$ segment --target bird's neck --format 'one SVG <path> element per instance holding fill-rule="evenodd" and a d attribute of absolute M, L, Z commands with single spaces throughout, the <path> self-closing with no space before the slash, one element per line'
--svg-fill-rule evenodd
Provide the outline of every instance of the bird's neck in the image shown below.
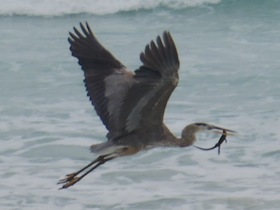
<path fill-rule="evenodd" d="M 192 145 L 196 140 L 196 139 L 195 135 L 191 134 L 187 135 L 185 135 L 180 138 L 180 146 L 183 147 L 187 147 Z"/>

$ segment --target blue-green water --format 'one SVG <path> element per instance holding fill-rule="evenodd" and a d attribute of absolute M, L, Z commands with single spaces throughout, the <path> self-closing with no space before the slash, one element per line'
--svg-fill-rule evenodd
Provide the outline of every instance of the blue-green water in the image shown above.
<path fill-rule="evenodd" d="M 1 0 L 0 19 L 0 154 L 0 210 L 88 209 L 222 209 L 278 209 L 280 205 L 280 168 L 279 164 L 280 158 L 279 106 L 280 102 L 280 0 L 255 1 L 231 0 L 208 0 L 141 1 L 134 0 L 129 2 L 121 1 L 35 1 Z M 108 49 L 132 71 L 140 65 L 139 55 L 147 43 L 165 30 L 170 30 L 178 48 L 181 64 L 179 85 L 170 99 L 165 116 L 165 122 L 175 134 L 180 135 L 181 129 L 188 123 L 203 121 L 226 127 L 238 131 L 240 136 L 228 138 L 228 143 L 222 146 L 221 156 L 217 156 L 217 151 L 204 152 L 191 147 L 183 149 L 167 148 L 160 148 L 140 153 L 132 157 L 120 158 L 101 167 L 75 186 L 66 190 L 58 190 L 56 182 L 66 174 L 74 171 L 86 164 L 94 157 L 89 151 L 89 145 L 105 141 L 106 130 L 90 105 L 82 82 L 83 76 L 75 58 L 71 57 L 67 40 L 68 32 L 81 21 L 88 21 L 99 39 Z M 214 145 L 218 139 L 202 135 L 196 145 L 207 147 Z"/>

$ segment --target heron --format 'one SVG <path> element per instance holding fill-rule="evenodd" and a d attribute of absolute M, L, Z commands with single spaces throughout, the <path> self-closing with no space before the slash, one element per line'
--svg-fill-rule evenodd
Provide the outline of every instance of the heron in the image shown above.
<path fill-rule="evenodd" d="M 163 121 L 165 109 L 170 96 L 177 85 L 179 80 L 178 72 L 179 68 L 179 59 L 176 47 L 170 32 L 165 30 L 162 36 L 158 36 L 155 41 L 151 41 L 140 55 L 141 66 L 133 72 L 129 70 L 117 59 L 99 42 L 89 26 L 88 22 L 80 23 L 80 30 L 73 26 L 73 32 L 69 32 L 70 51 L 72 52 L 72 56 L 76 57 L 81 68 L 84 74 L 84 82 L 88 96 L 98 115 L 108 131 L 106 136 L 107 141 L 99 144 L 95 144 L 90 147 L 91 152 L 96 153 L 98 157 L 84 167 L 60 180 L 57 184 L 62 184 L 61 190 L 72 186 L 101 165 L 115 158 L 136 154 L 140 151 L 151 149 L 155 147 L 187 147 L 193 145 L 196 141 L 196 133 L 202 131 L 211 131 L 223 134 L 223 141 L 226 135 L 233 135 L 235 131 L 210 124 L 201 122 L 189 124 L 182 130 L 181 137 L 176 137 L 168 128 Z"/>

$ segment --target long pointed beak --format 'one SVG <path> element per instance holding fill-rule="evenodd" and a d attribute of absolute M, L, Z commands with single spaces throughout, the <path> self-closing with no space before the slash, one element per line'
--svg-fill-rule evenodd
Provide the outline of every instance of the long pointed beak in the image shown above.
<path fill-rule="evenodd" d="M 239 134 L 236 132 L 236 131 L 220 127 L 213 125 L 209 125 L 208 129 L 217 134 L 219 134 L 223 135 L 225 130 L 225 132 L 226 132 L 228 136 L 234 136 Z"/>

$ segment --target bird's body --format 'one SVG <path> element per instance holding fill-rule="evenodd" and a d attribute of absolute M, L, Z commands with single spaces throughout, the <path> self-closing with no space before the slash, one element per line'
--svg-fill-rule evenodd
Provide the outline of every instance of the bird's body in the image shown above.
<path fill-rule="evenodd" d="M 156 147 L 179 146 L 179 139 L 174 136 L 164 124 L 156 128 L 141 130 L 141 129 L 135 132 L 125 136 L 122 136 L 118 139 L 109 139 L 105 142 L 100 144 L 92 145 L 91 147 L 91 151 L 98 154 L 109 153 L 105 150 L 110 150 L 110 149 L 114 150 L 114 148 L 125 146 L 124 149 L 120 150 L 119 156 L 124 156 L 124 155 L 137 153 L 138 151 L 150 149 Z"/>
<path fill-rule="evenodd" d="M 146 46 L 145 51 L 140 54 L 140 59 L 143 64 L 133 72 L 130 71 L 108 51 L 100 44 L 92 32 L 87 22 L 86 25 L 80 24 L 82 33 L 75 28 L 74 29 L 75 34 L 70 32 L 70 49 L 74 57 L 77 57 L 84 73 L 85 78 L 84 80 L 87 92 L 90 100 L 101 120 L 108 130 L 107 141 L 100 144 L 91 145 L 91 151 L 99 155 L 97 158 L 88 165 L 77 172 L 67 175 L 65 179 L 60 180 L 59 184 L 64 184 L 62 188 L 66 188 L 73 185 L 89 173 L 100 165 L 116 157 L 131 155 L 143 150 L 149 149 L 160 146 L 164 147 L 169 146 L 186 147 L 191 145 L 196 141 L 195 134 L 198 131 L 209 130 L 233 133 L 234 131 L 204 123 L 194 123 L 187 126 L 183 129 L 181 138 L 178 138 L 171 133 L 163 121 L 164 113 L 167 102 L 170 96 L 177 85 L 179 80 L 178 74 L 179 64 L 179 59 L 175 45 L 170 33 L 165 31 L 162 37 L 157 37 L 156 42 L 152 41 Z M 77 175 L 89 168 L 89 170 L 79 177 Z"/>

